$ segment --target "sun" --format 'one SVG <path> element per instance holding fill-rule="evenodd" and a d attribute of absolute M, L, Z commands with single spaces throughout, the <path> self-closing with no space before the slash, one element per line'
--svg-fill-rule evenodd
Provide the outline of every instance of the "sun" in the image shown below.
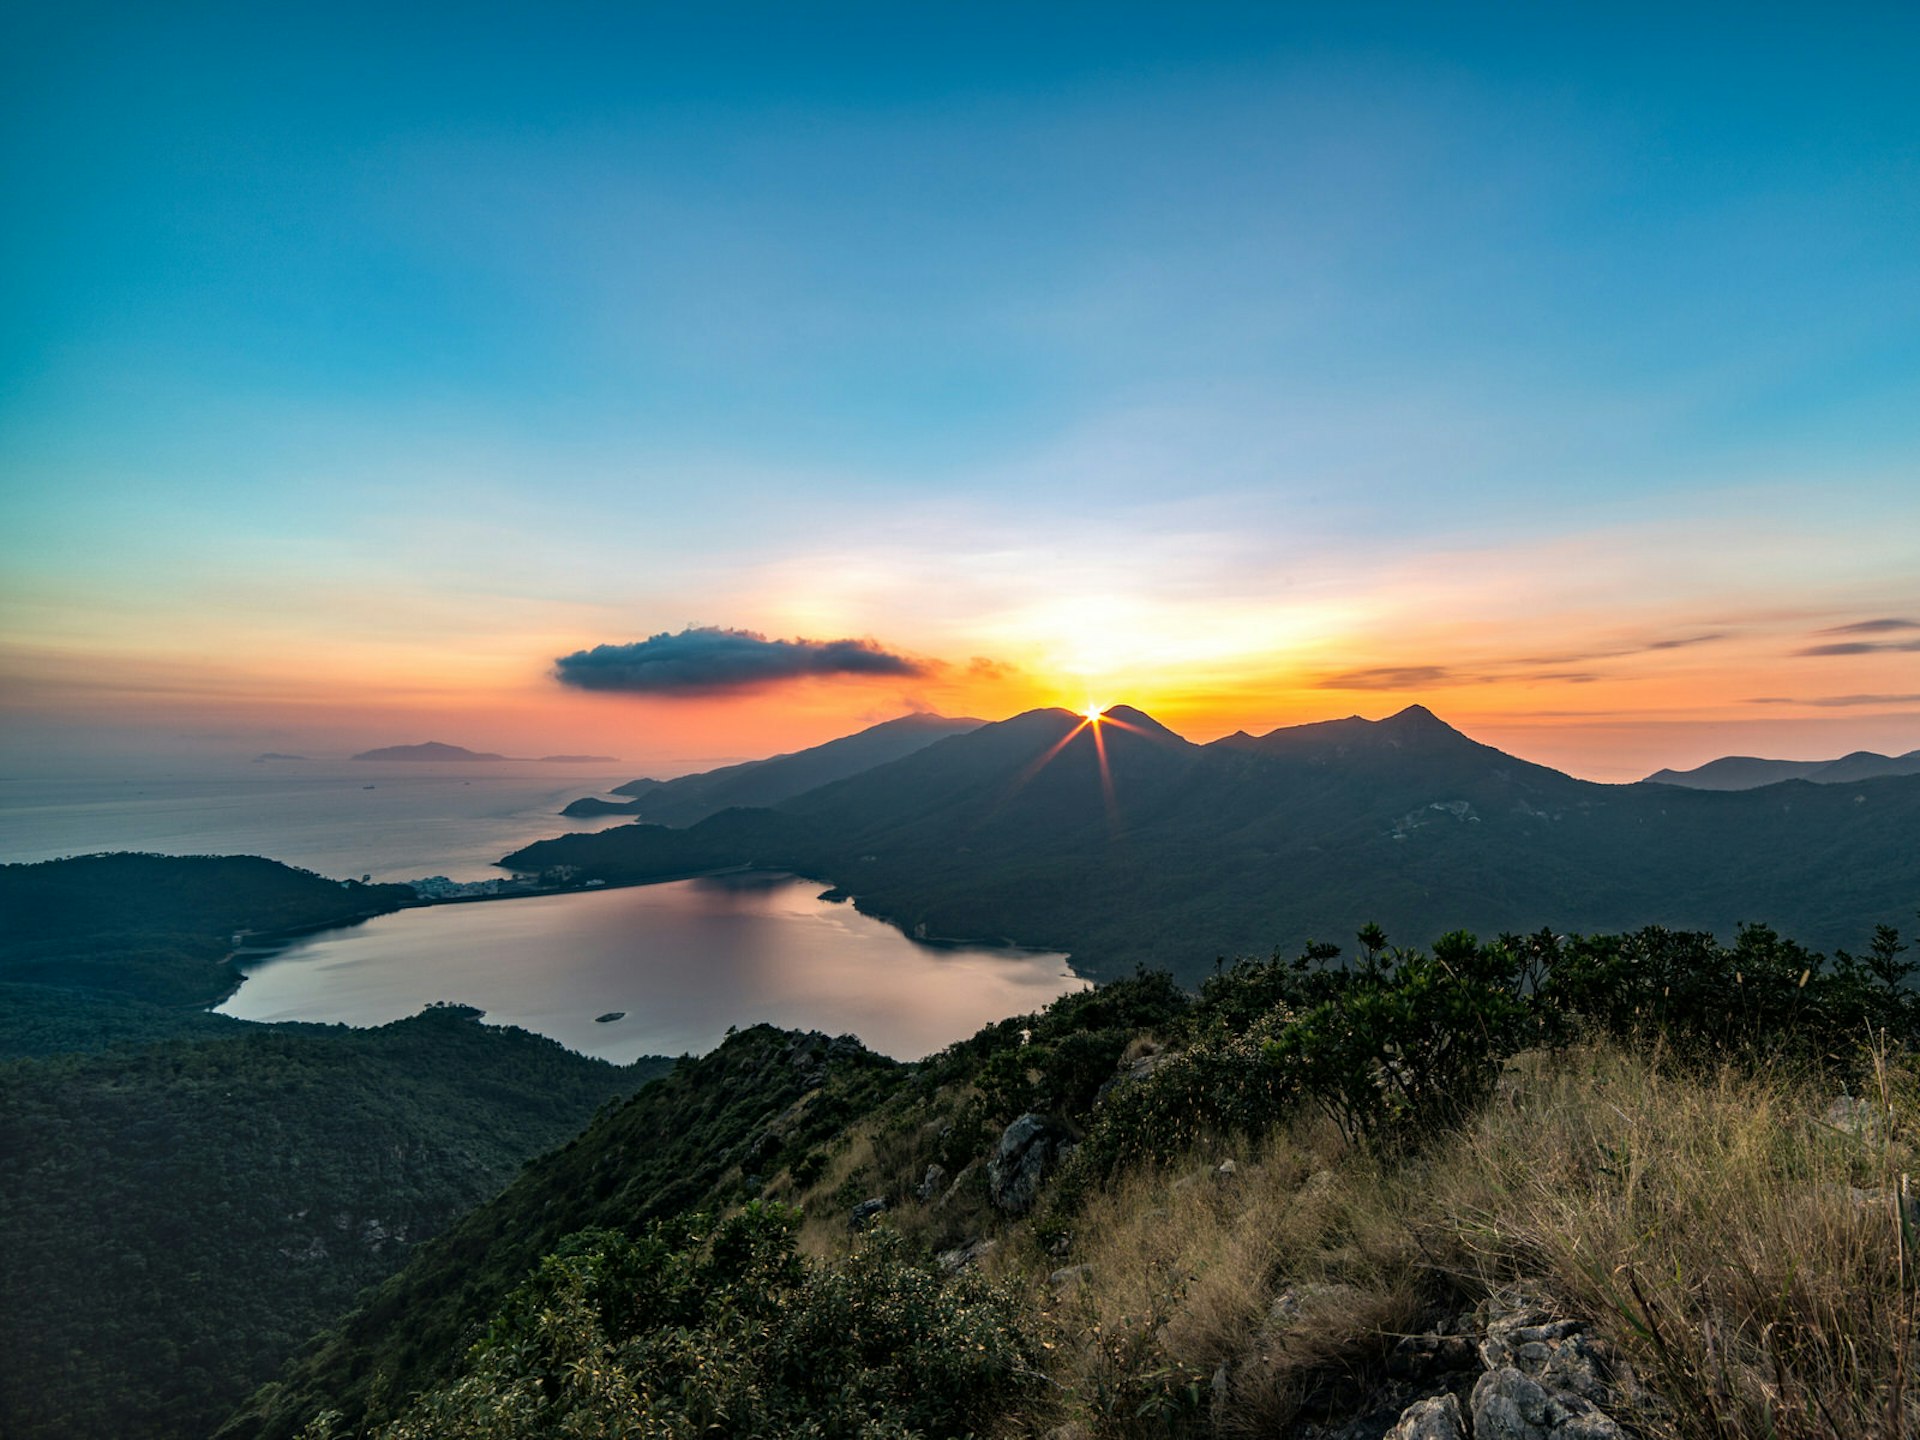
<path fill-rule="evenodd" d="M 1082 712 L 1083 717 L 1087 723 L 1098 725 L 1109 706 L 1104 703 L 1090 703 Z"/>

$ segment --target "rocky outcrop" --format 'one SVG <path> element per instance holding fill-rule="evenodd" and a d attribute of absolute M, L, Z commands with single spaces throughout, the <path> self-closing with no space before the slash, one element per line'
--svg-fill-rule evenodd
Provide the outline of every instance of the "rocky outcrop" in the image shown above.
<path fill-rule="evenodd" d="M 1421 1400 L 1406 1408 L 1384 1440 L 1466 1440 L 1467 1432 L 1458 1397 L 1450 1394 Z"/>
<path fill-rule="evenodd" d="M 1484 1372 L 1474 1386 L 1471 1401 L 1474 1440 L 1626 1440 L 1620 1427 L 1593 1403 L 1568 1391 L 1552 1391 L 1512 1366 Z"/>
<path fill-rule="evenodd" d="M 929 1164 L 923 1177 L 915 1189 L 915 1197 L 923 1203 L 929 1203 L 944 1194 L 949 1184 L 949 1177 L 946 1170 L 937 1163 Z"/>
<path fill-rule="evenodd" d="M 1580 1321 L 1558 1316 L 1550 1305 L 1522 1291 L 1497 1292 L 1471 1313 L 1439 1318 L 1422 1333 L 1401 1338 L 1387 1358 L 1388 1379 L 1360 1405 L 1304 1425 L 1299 1433 L 1314 1440 L 1626 1440 L 1628 1432 L 1609 1414 L 1630 1404 L 1644 1409 L 1652 1402 L 1635 1384 L 1632 1375 Z M 1287 1288 L 1274 1304 L 1274 1317 L 1282 1323 L 1301 1321 L 1311 1308 L 1309 1286 Z"/>
<path fill-rule="evenodd" d="M 989 1193 L 993 1204 L 1007 1215 L 1023 1215 L 1030 1209 L 1045 1178 L 1057 1163 L 1067 1136 L 1049 1120 L 1035 1112 L 1027 1112 L 1010 1124 L 1001 1136 L 988 1163 Z"/>

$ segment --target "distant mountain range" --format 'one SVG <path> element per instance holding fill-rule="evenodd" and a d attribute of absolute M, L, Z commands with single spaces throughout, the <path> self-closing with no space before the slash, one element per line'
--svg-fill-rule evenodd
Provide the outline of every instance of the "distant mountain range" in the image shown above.
<path fill-rule="evenodd" d="M 589 755 L 551 755 L 539 757 L 512 757 L 490 752 L 475 752 L 462 746 L 430 741 L 418 744 L 382 747 L 355 754 L 351 758 L 356 761 L 500 762 L 512 760 L 535 760 L 539 763 L 617 763 L 617 757 Z"/>
<path fill-rule="evenodd" d="M 1647 777 L 1646 782 L 1706 790 L 1745 790 L 1797 779 L 1822 784 L 1844 783 L 1890 776 L 1920 775 L 1920 749 L 1896 757 L 1861 750 L 1837 759 L 1822 761 L 1789 761 L 1740 756 L 1723 757 L 1686 771 L 1663 769 Z"/>
<path fill-rule="evenodd" d="M 812 789 L 904 757 L 945 738 L 981 728 L 985 721 L 914 713 L 809 749 L 666 781 L 639 779 L 614 788 L 614 793 L 634 797 L 625 803 L 590 798 L 572 802 L 560 813 L 574 817 L 629 813 L 656 824 L 687 826 L 729 807 L 775 805 Z"/>
<path fill-rule="evenodd" d="M 1912 926 L 1920 888 L 1920 776 L 1718 793 L 1663 784 L 1603 786 L 1480 745 L 1417 705 L 1376 723 L 1356 717 L 1194 745 L 1138 711 L 1117 706 L 1096 729 L 1066 710 L 1041 710 L 949 734 L 904 755 L 751 807 L 711 811 L 682 828 L 651 822 L 539 842 L 504 858 L 507 867 L 532 871 L 563 863 L 618 884 L 749 865 L 793 870 L 848 889 L 861 907 L 920 937 L 1000 938 L 1070 951 L 1083 972 L 1110 977 L 1145 963 L 1192 981 L 1221 957 L 1293 948 L 1309 938 L 1344 941 L 1371 919 L 1403 943 L 1425 943 L 1441 931 L 1624 930 L 1652 923 L 1731 934 L 1741 922 L 1764 919 L 1816 948 L 1863 947 L 1876 923 Z M 728 776 L 752 777 L 753 766 L 668 783 L 710 811 Z M 781 757 L 789 775 L 802 772 L 819 751 Z M 670 787 L 641 786 L 639 802 Z"/>

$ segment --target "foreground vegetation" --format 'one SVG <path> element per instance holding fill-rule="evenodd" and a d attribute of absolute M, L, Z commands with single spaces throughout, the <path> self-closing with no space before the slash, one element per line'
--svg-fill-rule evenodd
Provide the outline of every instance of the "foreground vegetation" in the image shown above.
<path fill-rule="evenodd" d="M 1618 1421 L 1649 1437 L 1906 1435 L 1920 1423 L 1910 1384 L 1917 1291 L 1906 1184 L 1920 1112 L 1916 1012 L 1900 937 L 1882 928 L 1866 956 L 1825 960 L 1756 927 L 1725 947 L 1702 935 L 1445 937 L 1428 951 L 1399 951 L 1370 929 L 1347 966 L 1329 949 L 1223 969 L 1194 996 L 1146 974 L 989 1028 L 918 1067 L 896 1067 L 824 1038 L 748 1032 L 607 1116 L 418 1258 L 222 1433 L 382 1437 L 738 1434 L 1382 1435 L 1408 1404 L 1484 1406 L 1504 1333 L 1538 1336 L 1589 1436 Z M 1020 1192 L 1009 1145 L 1044 1136 L 1036 1188 Z"/>

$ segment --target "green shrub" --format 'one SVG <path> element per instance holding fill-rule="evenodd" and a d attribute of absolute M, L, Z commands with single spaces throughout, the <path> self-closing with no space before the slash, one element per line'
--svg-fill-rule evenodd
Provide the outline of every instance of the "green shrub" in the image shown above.
<path fill-rule="evenodd" d="M 557 1435 L 694 1437 L 716 1435 L 855 1436 L 889 1440 L 974 1433 L 1027 1393 L 1035 1357 L 1014 1297 L 971 1276 L 951 1278 L 909 1259 L 898 1236 L 880 1227 L 837 1266 L 809 1266 L 794 1250 L 797 1211 L 756 1202 L 717 1226 L 698 1215 L 656 1224 L 637 1240 L 603 1230 L 571 1237 L 503 1307 L 457 1381 L 424 1397 L 384 1432 L 385 1440 L 510 1440 Z"/>

